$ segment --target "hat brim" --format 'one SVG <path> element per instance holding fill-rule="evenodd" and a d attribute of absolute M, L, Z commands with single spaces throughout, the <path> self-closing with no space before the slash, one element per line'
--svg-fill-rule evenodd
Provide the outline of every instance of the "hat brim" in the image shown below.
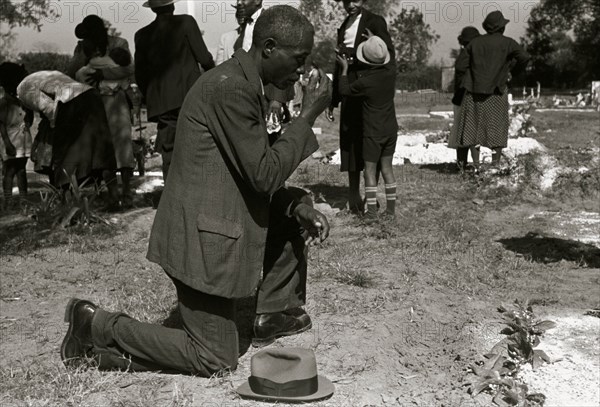
<path fill-rule="evenodd" d="M 296 397 L 270 396 L 255 393 L 251 390 L 248 380 L 235 390 L 241 397 L 256 400 L 270 402 L 281 401 L 295 403 L 315 401 L 330 397 L 334 392 L 335 387 L 331 381 L 323 376 L 318 375 L 318 391 L 308 396 Z"/>
<path fill-rule="evenodd" d="M 356 50 L 356 56 L 358 60 L 365 64 L 372 66 L 383 66 L 389 63 L 391 58 L 389 52 L 388 50 L 385 60 L 381 63 L 374 63 L 369 61 L 365 59 L 363 51 L 363 49 L 366 43 L 366 41 L 362 41 L 358 46 Z"/>
<path fill-rule="evenodd" d="M 180 0 L 171 0 L 166 2 L 160 6 L 151 6 L 149 1 L 146 1 L 146 2 L 142 4 L 142 6 L 147 8 L 158 7 L 166 6 L 172 4 Z"/>

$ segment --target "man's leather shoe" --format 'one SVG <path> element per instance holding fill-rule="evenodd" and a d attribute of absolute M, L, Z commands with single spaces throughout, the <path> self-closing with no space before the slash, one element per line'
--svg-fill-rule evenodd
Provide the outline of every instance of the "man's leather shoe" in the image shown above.
<path fill-rule="evenodd" d="M 93 346 L 91 327 L 93 318 L 98 307 L 89 301 L 72 298 L 67 305 L 65 312 L 65 322 L 69 322 L 69 326 L 68 331 L 61 345 L 61 358 L 66 365 L 70 365 L 82 358 L 90 357 L 90 351 Z"/>
<path fill-rule="evenodd" d="M 310 318 L 302 308 L 295 308 L 281 312 L 260 314 L 256 316 L 254 324 L 254 337 L 251 344 L 255 347 L 262 347 L 270 344 L 280 337 L 298 334 L 312 328 L 312 323 Z"/>

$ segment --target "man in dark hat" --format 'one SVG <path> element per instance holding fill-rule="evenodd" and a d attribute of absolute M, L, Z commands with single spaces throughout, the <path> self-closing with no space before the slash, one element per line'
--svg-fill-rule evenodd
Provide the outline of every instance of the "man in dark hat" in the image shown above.
<path fill-rule="evenodd" d="M 198 63 L 206 71 L 215 66 L 213 59 L 205 44 L 198 26 L 193 17 L 188 15 L 174 15 L 174 4 L 176 0 L 149 0 L 142 6 L 151 8 L 157 18 L 150 24 L 135 33 L 135 78 L 141 92 L 145 98 L 149 120 L 158 123 L 156 150 L 161 153 L 163 164 L 163 177 L 166 184 L 172 154 L 179 111 L 187 92 L 201 75 Z"/>
<path fill-rule="evenodd" d="M 327 219 L 310 205 L 305 196 L 295 195 L 283 185 L 302 160 L 317 150 L 318 145 L 311 126 L 331 101 L 331 82 L 323 73 L 319 83 L 310 88 L 300 115 L 276 141 L 270 142 L 265 118 L 268 108 L 263 85 L 272 84 L 282 90 L 298 81 L 314 43 L 314 28 L 305 17 L 291 6 L 273 6 L 262 13 L 255 26 L 252 46 L 249 51 L 238 50 L 232 58 L 202 76 L 191 89 L 181 109 L 170 175 L 156 214 L 149 243 L 148 259 L 161 265 L 175 285 L 183 329 L 175 329 L 136 321 L 124 314 L 104 311 L 87 301 L 73 299 L 67 307 L 66 318 L 71 324 L 60 351 L 65 364 L 88 355 L 98 359 L 100 369 L 167 370 L 194 374 L 207 377 L 222 369 L 235 369 L 238 361 L 238 332 L 234 321 L 235 299 L 257 294 L 257 300 L 253 342 L 257 347 L 267 345 L 279 337 L 303 332 L 312 327 L 311 319 L 304 310 L 307 270 L 306 245 L 302 232 L 314 239 L 324 240 L 329 234 Z"/>

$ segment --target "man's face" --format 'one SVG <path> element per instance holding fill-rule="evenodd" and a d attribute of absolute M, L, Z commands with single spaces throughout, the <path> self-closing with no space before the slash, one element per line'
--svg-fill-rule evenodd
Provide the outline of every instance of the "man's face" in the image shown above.
<path fill-rule="evenodd" d="M 262 0 L 237 0 L 236 5 L 237 10 L 236 17 L 239 21 L 238 15 L 242 15 L 246 18 L 250 18 L 262 5 Z"/>
<path fill-rule="evenodd" d="M 286 89 L 294 84 L 304 72 L 305 68 L 306 58 L 310 55 L 313 45 L 313 36 L 305 34 L 301 43 L 295 48 L 283 48 L 275 45 L 268 57 L 265 61 L 263 70 L 266 82 L 271 83 L 280 89 Z"/>
<path fill-rule="evenodd" d="M 359 13 L 362 9 L 364 2 L 364 0 L 343 0 L 343 4 L 344 8 L 349 15 L 354 15 Z"/>

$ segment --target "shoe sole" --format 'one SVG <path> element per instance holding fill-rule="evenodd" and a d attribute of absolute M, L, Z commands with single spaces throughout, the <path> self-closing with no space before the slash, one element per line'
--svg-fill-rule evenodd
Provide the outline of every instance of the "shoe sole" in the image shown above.
<path fill-rule="evenodd" d="M 252 347 L 258 348 L 266 346 L 274 343 L 276 339 L 287 336 L 290 336 L 302 333 L 312 328 L 312 322 L 307 325 L 307 326 L 295 331 L 291 332 L 281 332 L 267 338 L 252 338 Z"/>
<path fill-rule="evenodd" d="M 65 310 L 64 321 L 69 323 L 69 327 L 61 346 L 61 358 L 66 365 L 70 359 L 66 357 L 66 350 L 68 341 L 72 336 L 73 326 L 72 322 L 75 305 L 79 301 L 75 298 L 71 298 L 68 303 Z"/>

